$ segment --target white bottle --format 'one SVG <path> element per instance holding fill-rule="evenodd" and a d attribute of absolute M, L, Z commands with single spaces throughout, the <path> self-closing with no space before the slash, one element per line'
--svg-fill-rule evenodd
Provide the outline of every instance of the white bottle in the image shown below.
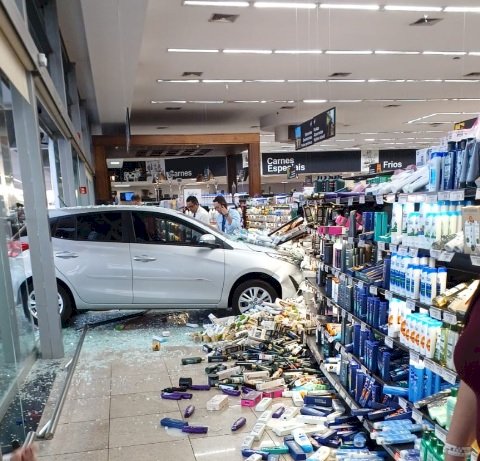
<path fill-rule="evenodd" d="M 430 155 L 430 159 L 428 163 L 429 175 L 429 181 L 428 190 L 432 192 L 440 191 L 441 173 L 441 168 L 443 153 L 441 152 L 432 152 Z"/>
<path fill-rule="evenodd" d="M 426 299 L 426 304 L 431 305 L 434 298 L 436 297 L 437 293 L 436 291 L 437 287 L 437 269 L 435 268 L 429 268 L 428 275 L 429 280 L 427 284 Z"/>
<path fill-rule="evenodd" d="M 436 294 L 438 295 L 442 294 L 446 291 L 447 285 L 447 268 L 445 267 L 439 267 L 437 271 L 436 288 Z"/>
<path fill-rule="evenodd" d="M 412 280 L 411 285 L 413 285 L 413 289 L 411 291 L 411 297 L 418 300 L 420 296 L 420 282 L 422 270 L 421 272 L 421 266 L 417 265 L 416 264 L 413 268 Z"/>

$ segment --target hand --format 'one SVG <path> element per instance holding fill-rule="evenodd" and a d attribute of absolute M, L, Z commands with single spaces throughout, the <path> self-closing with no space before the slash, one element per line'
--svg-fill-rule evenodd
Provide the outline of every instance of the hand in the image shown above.
<path fill-rule="evenodd" d="M 11 461 L 37 461 L 37 457 L 36 454 L 37 450 L 35 445 L 31 445 L 29 446 L 20 448 L 14 452 L 11 458 Z"/>
<path fill-rule="evenodd" d="M 229 212 L 229 211 L 227 207 L 223 206 L 222 210 L 222 214 L 223 216 L 227 216 Z"/>

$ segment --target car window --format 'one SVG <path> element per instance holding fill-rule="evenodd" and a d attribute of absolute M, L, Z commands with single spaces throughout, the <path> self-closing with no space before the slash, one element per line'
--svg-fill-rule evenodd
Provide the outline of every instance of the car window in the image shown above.
<path fill-rule="evenodd" d="M 196 245 L 204 232 L 186 222 L 157 213 L 141 212 L 132 212 L 135 243 L 158 243 L 169 244 L 192 245 Z"/>
<path fill-rule="evenodd" d="M 66 239 L 71 240 L 75 240 L 76 236 L 76 230 L 75 215 L 69 215 L 56 218 L 51 221 L 51 234 L 52 238 Z"/>
<path fill-rule="evenodd" d="M 77 240 L 82 240 L 108 242 L 122 242 L 122 225 L 121 212 L 100 212 L 98 213 L 89 213 L 77 215 Z"/>

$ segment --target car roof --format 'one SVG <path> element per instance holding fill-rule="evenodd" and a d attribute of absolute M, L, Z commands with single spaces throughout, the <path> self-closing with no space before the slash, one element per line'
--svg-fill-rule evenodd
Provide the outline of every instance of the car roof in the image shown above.
<path fill-rule="evenodd" d="M 152 212 L 156 211 L 175 216 L 175 215 L 182 214 L 175 210 L 159 206 L 155 207 L 143 205 L 97 205 L 95 206 L 88 206 L 66 207 L 55 209 L 49 209 L 48 211 L 49 217 L 56 217 L 77 214 L 107 211 L 132 211 L 132 210 Z"/>

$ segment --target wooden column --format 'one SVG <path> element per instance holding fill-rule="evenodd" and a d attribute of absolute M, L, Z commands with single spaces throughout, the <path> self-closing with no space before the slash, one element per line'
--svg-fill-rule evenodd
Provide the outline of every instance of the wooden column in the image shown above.
<path fill-rule="evenodd" d="M 231 154 L 227 154 L 226 158 L 227 166 L 227 189 L 229 193 L 232 193 L 232 184 L 235 184 L 235 188 L 236 190 L 238 186 L 237 181 L 237 176 L 236 159 L 235 155 Z"/>
<path fill-rule="evenodd" d="M 108 173 L 106 158 L 106 147 L 103 145 L 94 145 L 95 176 L 95 193 L 96 201 L 111 201 L 111 194 L 110 179 Z"/>
<path fill-rule="evenodd" d="M 261 179 L 260 156 L 260 143 L 258 142 L 248 144 L 248 151 L 249 173 L 249 194 L 251 197 L 261 194 Z"/>

